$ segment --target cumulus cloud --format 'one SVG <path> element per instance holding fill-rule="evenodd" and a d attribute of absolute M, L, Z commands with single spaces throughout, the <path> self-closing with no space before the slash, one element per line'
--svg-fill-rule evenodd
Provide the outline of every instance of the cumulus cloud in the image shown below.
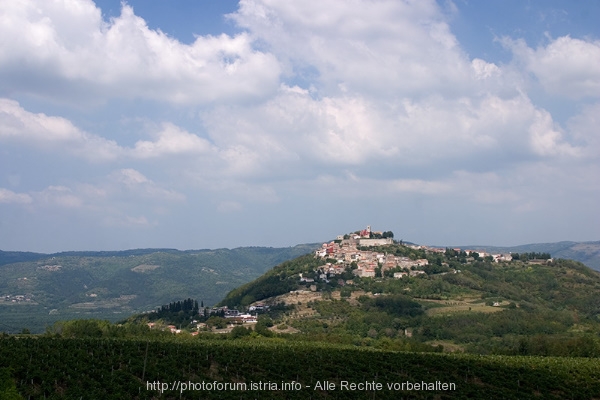
<path fill-rule="evenodd" d="M 249 30 L 251 34 L 262 42 L 287 65 L 287 74 L 315 70 L 314 77 L 321 87 L 333 91 L 337 89 L 382 95 L 415 94 L 434 90 L 453 91 L 452 86 L 468 80 L 470 74 L 468 61 L 458 44 L 435 1 L 351 1 L 334 0 L 330 1 L 281 2 L 269 0 L 241 0 L 238 11 L 230 16 L 238 25 Z"/>
<path fill-rule="evenodd" d="M 94 161 L 104 161 L 113 160 L 122 154 L 122 150 L 114 141 L 82 131 L 65 118 L 47 115 L 42 113 L 32 113 L 22 108 L 18 102 L 13 100 L 0 98 L 0 140 L 12 140 L 39 148 L 60 148 L 87 159 Z"/>
<path fill-rule="evenodd" d="M 207 140 L 186 131 L 171 123 L 166 122 L 161 125 L 161 129 L 155 134 L 155 140 L 141 140 L 135 143 L 133 148 L 123 147 L 113 140 L 109 140 L 97 135 L 88 133 L 75 126 L 71 121 L 62 117 L 30 112 L 21 107 L 17 101 L 0 98 L 0 140 L 7 140 L 19 142 L 30 146 L 45 149 L 49 148 L 62 150 L 91 161 L 100 161 L 109 162 L 124 158 L 143 159 L 190 154 L 201 154 L 216 151 Z"/>
<path fill-rule="evenodd" d="M 278 61 L 270 54 L 253 49 L 250 38 L 245 32 L 233 37 L 223 34 L 219 36 L 198 36 L 191 45 L 184 44 L 158 30 L 151 30 L 142 18 L 136 16 L 132 7 L 124 3 L 120 16 L 107 21 L 102 20 L 101 11 L 91 0 L 51 1 L 24 0 L 17 2 L 1 2 L 0 7 L 0 61 L 1 89 L 6 92 L 26 93 L 55 98 L 95 101 L 114 97 L 151 99 L 176 103 L 202 104 L 215 101 L 235 101 L 260 98 L 277 88 L 280 69 Z"/>
<path fill-rule="evenodd" d="M 134 157 L 141 158 L 146 158 L 159 157 L 164 155 L 183 154 L 202 154 L 211 151 L 211 145 L 207 140 L 186 131 L 178 127 L 172 123 L 164 123 L 160 132 L 158 133 L 156 141 L 150 141 L 142 140 L 137 142 L 131 152 Z"/>
<path fill-rule="evenodd" d="M 471 168 L 475 159 L 485 160 L 487 169 L 502 168 L 516 161 L 532 160 L 541 157 L 567 156 L 578 157 L 582 149 L 568 141 L 569 137 L 553 120 L 549 113 L 535 106 L 526 95 L 504 98 L 492 95 L 470 98 L 446 99 L 440 96 L 432 96 L 421 99 L 400 98 L 384 104 L 358 96 L 342 96 L 313 98 L 308 91 L 283 86 L 276 98 L 254 107 L 234 108 L 218 108 L 203 117 L 213 141 L 221 148 L 235 150 L 235 159 L 241 171 L 250 176 L 277 176 L 281 173 L 297 177 L 305 177 L 328 171 L 342 171 L 348 167 L 357 168 L 368 174 L 369 165 L 380 166 L 392 177 L 395 168 L 418 167 L 425 171 L 448 162 L 442 170 Z"/>
<path fill-rule="evenodd" d="M 518 62 L 523 63 L 527 70 L 535 75 L 544 89 L 551 94 L 566 96 L 575 99 L 579 99 L 588 97 L 595 98 L 600 97 L 600 47 L 600 41 L 571 38 L 567 35 L 553 40 L 545 46 L 540 46 L 535 49 L 530 48 L 523 40 L 513 40 L 505 38 L 503 41 L 507 47 L 511 48 Z"/>

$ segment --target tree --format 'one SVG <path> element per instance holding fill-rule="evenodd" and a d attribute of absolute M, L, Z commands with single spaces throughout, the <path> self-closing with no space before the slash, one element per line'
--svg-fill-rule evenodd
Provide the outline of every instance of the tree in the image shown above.
<path fill-rule="evenodd" d="M 232 330 L 230 334 L 232 339 L 241 338 L 239 337 L 249 336 L 251 333 L 251 329 L 248 329 L 242 326 L 237 326 L 232 329 Z"/>
<path fill-rule="evenodd" d="M 19 400 L 23 398 L 17 390 L 16 385 L 14 381 L 11 376 L 11 370 L 8 368 L 0 368 L 0 399 L 13 400 Z"/>
<path fill-rule="evenodd" d="M 223 329 L 227 327 L 227 323 L 226 319 L 221 317 L 216 316 L 212 315 L 206 322 L 207 325 L 213 327 L 213 326 L 217 329 Z"/>

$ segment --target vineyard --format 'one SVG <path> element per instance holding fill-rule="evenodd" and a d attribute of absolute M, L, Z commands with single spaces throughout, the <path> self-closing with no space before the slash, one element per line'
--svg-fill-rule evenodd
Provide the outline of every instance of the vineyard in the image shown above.
<path fill-rule="evenodd" d="M 393 352 L 312 342 L 296 342 L 277 339 L 251 338 L 238 340 L 193 338 L 143 339 L 69 339 L 45 336 L 35 337 L 6 336 L 0 338 L 0 376 L 13 382 L 22 398 L 145 399 L 155 398 L 250 399 L 363 399 L 432 398 L 575 399 L 600 398 L 600 360 L 591 358 L 483 356 L 464 354 L 416 353 Z M 246 390 L 210 390 L 180 390 L 171 390 L 171 385 L 177 382 L 204 382 L 246 384 Z M 455 390 L 426 390 L 398 391 L 386 385 L 405 382 L 436 382 L 455 383 Z M 343 381 L 354 383 L 374 382 L 382 384 L 382 390 L 342 390 L 340 385 Z M 261 390 L 250 390 L 250 384 L 259 382 L 279 385 L 294 382 L 286 391 L 264 386 Z M 158 383 L 169 383 L 162 394 Z M 0 382 L 0 389 L 11 386 L 5 382 Z"/>

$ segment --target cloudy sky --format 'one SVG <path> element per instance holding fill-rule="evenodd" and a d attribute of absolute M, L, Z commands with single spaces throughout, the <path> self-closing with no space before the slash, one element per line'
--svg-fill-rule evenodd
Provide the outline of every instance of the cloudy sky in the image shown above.
<path fill-rule="evenodd" d="M 324 240 L 371 225 L 374 230 L 393 230 L 396 238 L 424 244 L 449 245 L 472 244 L 511 245 L 568 240 L 600 240 L 600 5 L 598 1 L 518 0 L 308 0 L 295 2 L 272 0 L 186 0 L 164 1 L 128 0 L 0 0 L 0 249 L 49 252 L 71 250 L 110 250 L 153 247 L 192 249 L 256 245 L 277 247 Z"/>

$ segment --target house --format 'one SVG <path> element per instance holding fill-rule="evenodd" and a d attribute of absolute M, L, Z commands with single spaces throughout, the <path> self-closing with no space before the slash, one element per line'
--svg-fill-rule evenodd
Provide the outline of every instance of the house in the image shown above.
<path fill-rule="evenodd" d="M 364 269 L 359 269 L 355 270 L 355 274 L 358 276 L 363 277 L 375 277 L 375 269 L 373 268 L 366 268 Z"/>
<path fill-rule="evenodd" d="M 234 309 L 229 309 L 225 310 L 225 318 L 233 318 L 238 316 L 239 315 L 239 311 Z"/>
<path fill-rule="evenodd" d="M 257 317 L 249 314 L 241 314 L 240 317 L 243 323 L 256 323 L 257 321 Z"/>

